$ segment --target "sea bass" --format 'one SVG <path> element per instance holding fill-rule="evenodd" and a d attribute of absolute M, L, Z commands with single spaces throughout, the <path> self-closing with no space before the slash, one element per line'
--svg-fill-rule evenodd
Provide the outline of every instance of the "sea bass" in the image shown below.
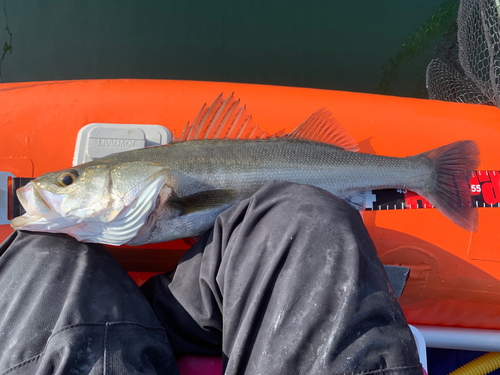
<path fill-rule="evenodd" d="M 159 242 L 200 235 L 212 227 L 218 215 L 232 205 L 249 197 L 270 180 L 279 180 L 312 185 L 321 188 L 362 208 L 362 203 L 358 198 L 368 190 L 399 188 L 411 190 L 422 196 L 456 224 L 469 231 L 477 231 L 477 211 L 471 204 L 471 197 L 465 171 L 478 169 L 479 163 L 479 151 L 475 141 L 460 141 L 420 154 L 403 158 L 357 153 L 354 141 L 327 111 L 322 109 L 312 115 L 290 134 L 266 134 L 254 124 L 242 105 L 232 97 L 225 101 L 220 95 L 211 107 L 204 107 L 193 124 L 188 124 L 179 138 L 171 144 L 119 153 L 66 169 L 42 175 L 17 191 L 18 197 L 27 213 L 12 220 L 11 225 L 14 229 L 48 232 L 67 233 L 80 241 L 118 245 L 136 245 Z"/>

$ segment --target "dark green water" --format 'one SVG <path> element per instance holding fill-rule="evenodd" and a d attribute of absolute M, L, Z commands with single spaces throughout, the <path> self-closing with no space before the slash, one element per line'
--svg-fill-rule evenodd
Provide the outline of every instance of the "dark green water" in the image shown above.
<path fill-rule="evenodd" d="M 106 78 L 188 79 L 272 84 L 379 93 L 405 96 L 426 97 L 425 70 L 434 48 L 456 17 L 457 1 L 421 0 L 417 2 L 395 0 L 377 1 L 273 1 L 127 0 L 0 0 L 0 44 L 3 48 L 0 70 L 2 82 Z"/>

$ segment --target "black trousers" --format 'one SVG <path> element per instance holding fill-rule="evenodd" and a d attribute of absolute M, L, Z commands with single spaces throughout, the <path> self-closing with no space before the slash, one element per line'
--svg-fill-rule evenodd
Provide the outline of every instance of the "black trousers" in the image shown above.
<path fill-rule="evenodd" d="M 343 201 L 319 189 L 303 185 L 274 182 L 266 185 L 250 198 L 232 207 L 220 215 L 213 229 L 207 233 L 185 254 L 174 272 L 155 276 L 139 288 L 102 246 L 80 243 L 65 235 L 18 232 L 9 237 L 0 247 L 0 374 L 178 374 L 174 356 L 186 353 L 223 356 L 225 374 L 422 374 L 415 343 L 379 258 L 358 213 Z"/>

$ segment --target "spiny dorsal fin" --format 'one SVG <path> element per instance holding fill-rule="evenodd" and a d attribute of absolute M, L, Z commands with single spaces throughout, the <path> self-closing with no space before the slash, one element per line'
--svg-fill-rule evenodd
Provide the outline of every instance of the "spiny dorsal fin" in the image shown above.
<path fill-rule="evenodd" d="M 272 137 L 266 131 L 262 131 L 252 120 L 250 115 L 246 112 L 246 107 L 241 105 L 240 100 L 235 100 L 232 94 L 226 101 L 221 94 L 208 109 L 205 103 L 191 126 L 188 122 L 180 137 L 175 139 L 175 141 L 183 141 L 203 139 L 264 139 Z"/>
<path fill-rule="evenodd" d="M 331 117 L 332 113 L 324 108 L 317 111 L 310 116 L 288 135 L 282 136 L 289 138 L 314 141 L 331 144 L 343 148 L 344 150 L 356 152 L 359 148 L 355 141 L 348 133 L 338 122 L 334 117 Z"/>
<path fill-rule="evenodd" d="M 187 123 L 180 137 L 173 141 L 183 141 L 203 139 L 254 139 L 287 138 L 315 141 L 334 145 L 349 151 L 358 151 L 358 147 L 355 141 L 341 126 L 335 118 L 331 117 L 332 113 L 324 109 L 319 110 L 311 115 L 288 135 L 283 129 L 276 133 L 270 134 L 260 129 L 252 120 L 245 107 L 241 105 L 240 100 L 235 100 L 232 93 L 226 101 L 220 94 L 210 107 L 203 106 L 192 125 Z"/>

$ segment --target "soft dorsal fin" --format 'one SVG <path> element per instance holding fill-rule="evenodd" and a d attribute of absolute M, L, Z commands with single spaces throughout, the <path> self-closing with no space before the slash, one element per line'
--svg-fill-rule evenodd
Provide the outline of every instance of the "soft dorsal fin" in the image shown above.
<path fill-rule="evenodd" d="M 240 100 L 235 100 L 232 94 L 226 101 L 221 94 L 208 109 L 205 103 L 191 126 L 188 122 L 180 137 L 175 139 L 175 141 L 183 141 L 203 139 L 263 139 L 272 137 L 266 131 L 262 131 L 252 120 L 250 115 L 246 112 L 246 107 L 241 105 Z"/>
<path fill-rule="evenodd" d="M 235 100 L 233 94 L 226 100 L 220 94 L 210 107 L 203 106 L 192 125 L 187 123 L 180 137 L 173 141 L 183 141 L 205 139 L 254 139 L 287 138 L 315 141 L 331 144 L 349 151 L 358 151 L 358 147 L 354 139 L 340 125 L 335 118 L 331 117 L 332 113 L 324 109 L 320 109 L 310 116 L 288 135 L 283 129 L 274 134 L 270 134 L 260 129 L 252 120 L 251 116 L 246 112 L 246 107 L 241 105 L 240 100 Z"/>
<path fill-rule="evenodd" d="M 290 134 L 283 136 L 289 138 L 314 141 L 331 144 L 344 149 L 344 150 L 356 152 L 359 148 L 356 142 L 350 135 L 338 122 L 334 117 L 331 117 L 332 113 L 324 108 L 317 111 L 311 115 L 294 130 Z"/>

